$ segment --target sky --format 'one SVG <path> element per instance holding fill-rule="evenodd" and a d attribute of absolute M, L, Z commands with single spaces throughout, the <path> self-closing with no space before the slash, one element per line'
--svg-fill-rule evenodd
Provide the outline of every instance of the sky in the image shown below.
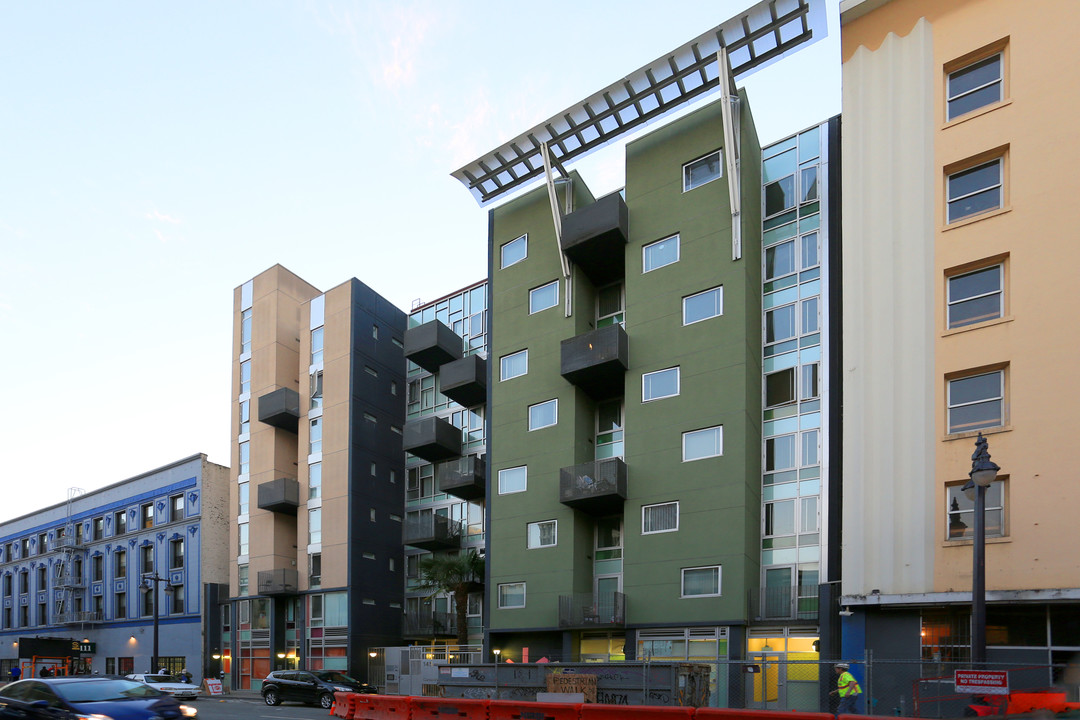
<path fill-rule="evenodd" d="M 324 291 L 356 276 L 405 311 L 485 276 L 487 214 L 450 172 L 742 11 L 753 0 L 618 0 L 378 2 L 238 0 L 159 3 L 103 0 L 95 3 L 9 2 L 0 4 L 0 369 L 9 405 L 0 415 L 0 523 L 64 501 L 71 487 L 91 491 L 201 452 L 214 462 L 229 464 L 232 289 L 275 264 L 281 264 Z M 828 0 L 829 37 L 738 82 L 746 88 L 762 145 L 781 139 L 840 112 L 839 0 Z M 623 185 L 621 144 L 573 164 L 597 196 Z"/>

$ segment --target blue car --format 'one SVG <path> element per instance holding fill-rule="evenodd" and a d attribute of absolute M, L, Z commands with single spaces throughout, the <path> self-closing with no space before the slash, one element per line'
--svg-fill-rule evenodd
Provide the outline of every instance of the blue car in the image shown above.
<path fill-rule="evenodd" d="M 169 695 L 138 682 L 122 678 L 77 676 L 31 679 L 14 682 L 0 688 L 0 712 L 11 713 L 0 718 L 64 718 L 66 710 L 72 720 L 91 717 L 97 720 L 180 720 L 197 717 L 197 709 L 180 703 Z"/>

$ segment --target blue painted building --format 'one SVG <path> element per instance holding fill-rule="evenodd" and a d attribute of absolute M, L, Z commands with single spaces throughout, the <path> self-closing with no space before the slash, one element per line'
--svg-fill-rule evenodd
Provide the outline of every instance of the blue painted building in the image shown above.
<path fill-rule="evenodd" d="M 152 671 L 154 602 L 158 602 L 158 665 L 176 672 L 186 667 L 199 681 L 204 672 L 215 672 L 211 656 L 221 640 L 213 636 L 219 626 L 217 598 L 219 584 L 226 583 L 228 468 L 209 462 L 201 453 L 91 492 L 70 489 L 67 500 L 0 525 L 0 672 L 7 677 L 13 664 L 20 664 L 24 677 L 48 665 L 65 672 L 131 673 Z M 154 593 L 152 577 L 161 578 Z M 34 655 L 53 659 L 34 661 Z"/>

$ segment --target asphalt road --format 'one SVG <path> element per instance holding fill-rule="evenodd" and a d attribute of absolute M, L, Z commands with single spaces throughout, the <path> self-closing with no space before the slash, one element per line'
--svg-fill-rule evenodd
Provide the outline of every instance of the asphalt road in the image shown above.
<path fill-rule="evenodd" d="M 291 702 L 285 702 L 275 707 L 268 706 L 257 696 L 253 694 L 249 697 L 241 697 L 229 696 L 224 699 L 204 696 L 193 702 L 189 701 L 185 703 L 197 707 L 199 720 L 230 720 L 236 718 L 260 720 L 313 719 L 325 720 L 331 717 L 328 711 L 320 707 Z"/>

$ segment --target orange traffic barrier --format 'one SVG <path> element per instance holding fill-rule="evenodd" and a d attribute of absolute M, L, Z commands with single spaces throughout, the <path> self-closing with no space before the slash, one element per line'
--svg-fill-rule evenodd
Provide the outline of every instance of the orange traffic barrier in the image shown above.
<path fill-rule="evenodd" d="M 354 720 L 409 720 L 410 711 L 409 698 L 405 696 L 362 694 L 356 694 L 354 698 Z"/>
<path fill-rule="evenodd" d="M 698 720 L 833 720 L 835 716 L 829 713 L 802 712 L 748 709 L 722 708 L 698 708 L 695 714 Z"/>
<path fill-rule="evenodd" d="M 555 703 L 499 700 L 490 700 L 488 707 L 488 720 L 580 720 L 581 703 Z"/>
<path fill-rule="evenodd" d="M 409 702 L 411 710 L 411 720 L 452 720 L 456 718 L 471 720 L 487 720 L 489 700 L 450 698 L 410 697 Z"/>
<path fill-rule="evenodd" d="M 693 707 L 632 706 L 596 704 L 585 704 L 580 706 L 580 720 L 626 720 L 631 717 L 635 720 L 693 720 L 695 712 Z"/>
<path fill-rule="evenodd" d="M 330 711 L 330 715 L 333 716 L 347 719 L 352 718 L 354 710 L 355 703 L 354 699 L 356 695 L 355 693 L 342 692 L 334 692 L 334 703 Z"/>

